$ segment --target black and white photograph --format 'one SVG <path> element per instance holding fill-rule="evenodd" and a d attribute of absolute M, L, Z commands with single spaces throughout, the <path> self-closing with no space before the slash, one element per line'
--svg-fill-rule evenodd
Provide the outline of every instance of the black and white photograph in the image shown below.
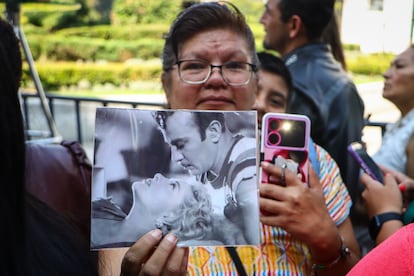
<path fill-rule="evenodd" d="M 93 170 L 92 176 L 91 249 L 126 247 L 130 246 L 143 235 L 156 228 L 162 230 L 163 234 L 172 233 L 178 237 L 178 246 L 214 246 L 259 245 L 260 236 L 257 170 L 258 166 L 257 123 L 257 115 L 255 111 L 205 111 L 179 110 L 147 110 L 103 107 L 97 109 L 95 122 Z"/>

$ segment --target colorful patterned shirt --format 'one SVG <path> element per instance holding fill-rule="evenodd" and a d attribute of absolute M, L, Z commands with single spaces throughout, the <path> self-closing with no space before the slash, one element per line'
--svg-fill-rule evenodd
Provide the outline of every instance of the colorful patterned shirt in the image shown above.
<path fill-rule="evenodd" d="M 237 247 L 237 251 L 249 276 L 250 275 L 311 275 L 312 260 L 310 250 L 305 244 L 293 238 L 285 231 L 279 227 L 273 227 L 261 224 L 261 247 L 249 246 L 243 246 Z M 339 169 L 334 161 L 325 150 L 316 145 L 316 151 L 319 161 L 319 177 L 322 185 L 327 207 L 331 217 L 338 227 L 349 215 L 350 208 L 352 203 L 345 185 L 341 179 Z M 236 268 L 225 247 L 190 247 L 190 256 L 187 275 L 223 275 L 227 276 L 234 275 L 238 275 Z"/>

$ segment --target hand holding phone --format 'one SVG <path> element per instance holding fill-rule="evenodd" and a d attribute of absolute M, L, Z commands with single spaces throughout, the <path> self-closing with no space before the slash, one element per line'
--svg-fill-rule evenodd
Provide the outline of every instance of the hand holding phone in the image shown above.
<path fill-rule="evenodd" d="M 261 145 L 261 160 L 267 161 L 279 166 L 286 164 L 286 168 L 300 175 L 303 182 L 307 183 L 308 179 L 308 147 L 310 132 L 310 121 L 307 116 L 302 115 L 278 113 L 268 113 L 264 115 L 262 122 Z M 260 172 L 260 180 L 264 183 L 268 183 L 268 175 L 262 169 Z"/>
<path fill-rule="evenodd" d="M 373 179 L 381 183 L 384 183 L 383 174 L 379 167 L 378 166 L 375 162 L 368 154 L 365 150 L 362 144 L 358 142 L 354 142 L 348 146 L 348 151 L 355 160 L 357 162 L 364 172 L 371 176 Z"/>

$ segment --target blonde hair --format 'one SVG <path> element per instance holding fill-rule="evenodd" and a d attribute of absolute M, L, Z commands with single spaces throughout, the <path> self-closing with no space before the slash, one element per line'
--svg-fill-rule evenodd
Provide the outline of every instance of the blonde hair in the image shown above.
<path fill-rule="evenodd" d="M 196 239 L 204 239 L 212 230 L 212 215 L 213 211 L 211 202 L 211 198 L 201 183 L 191 185 L 191 192 L 187 194 L 182 204 L 170 213 L 162 217 L 157 220 L 157 227 L 161 229 L 165 235 L 168 232 L 174 233 L 181 240 Z"/>

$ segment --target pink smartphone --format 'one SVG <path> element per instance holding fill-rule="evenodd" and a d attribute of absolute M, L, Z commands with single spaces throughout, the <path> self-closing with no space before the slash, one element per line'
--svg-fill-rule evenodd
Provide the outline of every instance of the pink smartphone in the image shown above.
<path fill-rule="evenodd" d="M 289 170 L 301 175 L 302 182 L 308 183 L 308 146 L 310 134 L 310 119 L 306 116 L 302 115 L 279 113 L 268 113 L 264 115 L 262 122 L 261 145 L 261 159 L 275 164 L 281 166 L 284 162 Z M 268 176 L 264 171 L 260 170 L 260 178 L 262 183 L 268 183 Z"/>

